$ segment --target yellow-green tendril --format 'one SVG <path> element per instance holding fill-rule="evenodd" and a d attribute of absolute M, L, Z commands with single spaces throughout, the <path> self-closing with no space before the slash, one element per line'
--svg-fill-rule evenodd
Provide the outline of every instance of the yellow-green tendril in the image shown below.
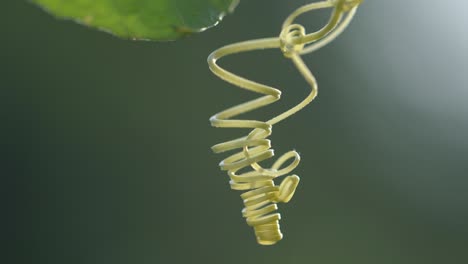
<path fill-rule="evenodd" d="M 317 83 L 313 75 L 303 61 L 301 55 L 315 51 L 335 39 L 349 24 L 362 0 L 327 0 L 306 5 L 295 10 L 284 22 L 279 37 L 260 39 L 241 42 L 225 46 L 211 53 L 208 58 L 209 67 L 213 73 L 225 81 L 244 89 L 261 94 L 261 97 L 235 106 L 218 113 L 210 118 L 211 126 L 227 128 L 248 128 L 252 131 L 246 136 L 215 145 L 211 149 L 216 153 L 225 152 L 238 149 L 240 151 L 223 160 L 220 164 L 221 169 L 228 172 L 231 188 L 235 190 L 247 190 L 241 196 L 246 207 L 241 211 L 249 226 L 253 226 L 258 243 L 264 245 L 272 245 L 283 238 L 279 225 L 280 215 L 277 211 L 277 202 L 288 202 L 292 197 L 299 182 L 299 177 L 295 175 L 286 176 L 279 186 L 275 185 L 274 179 L 288 174 L 299 165 L 300 157 L 296 151 L 289 151 L 276 160 L 271 168 L 262 167 L 259 163 L 274 156 L 269 137 L 272 132 L 272 126 L 300 110 L 308 104 L 316 97 L 318 90 Z M 217 65 L 216 61 L 225 56 L 237 53 L 273 48 L 281 49 L 285 57 L 292 61 L 311 88 L 310 94 L 300 103 L 283 113 L 267 121 L 232 119 L 239 115 L 263 107 L 280 99 L 281 91 L 273 87 L 255 82 L 241 77 L 226 70 Z M 296 18 L 305 12 L 332 7 L 332 13 L 328 22 L 323 28 L 315 32 L 306 34 L 305 28 L 301 25 L 293 23 Z M 238 173 L 242 168 L 244 172 Z"/>

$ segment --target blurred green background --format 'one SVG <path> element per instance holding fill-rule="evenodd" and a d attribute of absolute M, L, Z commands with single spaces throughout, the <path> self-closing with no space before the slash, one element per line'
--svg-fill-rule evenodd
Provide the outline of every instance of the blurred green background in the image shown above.
<path fill-rule="evenodd" d="M 228 16 L 217 28 L 178 41 L 161 43 L 124 41 L 67 21 L 59 21 L 24 1 L 5 1 L 0 12 L 0 65 L 1 169 L 5 223 L 3 231 L 9 263 L 301 263 L 339 264 L 392 263 L 467 263 L 468 225 L 468 122 L 467 85 L 468 53 L 467 2 L 460 0 L 447 2 L 407 1 L 365 1 L 348 30 L 336 42 L 304 58 L 320 82 L 319 97 L 308 108 L 273 128 L 272 142 L 278 156 L 292 148 L 301 152 L 302 162 L 295 171 L 302 179 L 293 201 L 280 207 L 284 240 L 271 248 L 257 245 L 252 231 L 241 216 L 242 203 L 238 193 L 229 189 L 227 175 L 216 166 L 225 156 L 212 154 L 210 148 L 213 144 L 243 135 L 246 131 L 211 128 L 208 119 L 213 113 L 256 96 L 223 82 L 208 71 L 206 58 L 211 51 L 225 44 L 250 39 L 278 35 L 282 21 L 291 11 L 308 1 L 247 1 L 243 0 L 234 15 Z M 248 117 L 267 118 L 288 108 L 306 95 L 307 87 L 292 65 L 278 50 L 268 50 L 226 58 L 220 63 L 233 71 L 283 89 L 283 100 Z M 299 19 L 311 32 L 327 20 L 328 12 L 317 12 Z"/>

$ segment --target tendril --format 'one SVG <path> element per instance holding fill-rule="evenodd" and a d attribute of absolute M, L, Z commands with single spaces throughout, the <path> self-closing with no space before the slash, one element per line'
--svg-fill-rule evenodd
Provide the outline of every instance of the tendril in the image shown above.
<path fill-rule="evenodd" d="M 213 146 L 212 150 L 216 153 L 238 150 L 238 152 L 226 158 L 219 164 L 221 169 L 227 171 L 232 189 L 245 191 L 241 196 L 245 206 L 241 213 L 246 219 L 248 225 L 253 227 L 258 243 L 264 245 L 271 245 L 281 240 L 283 236 L 280 229 L 279 221 L 281 217 L 277 210 L 277 203 L 282 202 L 286 203 L 290 201 L 294 194 L 300 180 L 297 175 L 287 175 L 298 166 L 300 159 L 299 153 L 293 150 L 285 153 L 276 160 L 270 168 L 261 166 L 260 163 L 275 156 L 269 138 L 272 132 L 272 126 L 297 112 L 314 100 L 318 92 L 318 86 L 315 78 L 300 56 L 319 49 L 335 39 L 349 24 L 362 0 L 329 0 L 309 4 L 299 8 L 289 15 L 284 22 L 279 37 L 251 40 L 232 44 L 219 48 L 209 55 L 208 62 L 210 70 L 221 79 L 238 87 L 263 95 L 258 98 L 232 107 L 218 113 L 210 118 L 211 126 L 226 128 L 244 128 L 251 129 L 250 133 L 243 137 L 227 141 Z M 252 111 L 275 102 L 280 99 L 281 91 L 273 87 L 244 78 L 222 68 L 217 64 L 217 60 L 228 55 L 262 49 L 280 49 L 285 57 L 291 60 L 299 72 L 311 88 L 309 95 L 298 104 L 290 109 L 267 121 L 233 119 L 238 115 Z M 328 23 L 318 31 L 307 34 L 305 28 L 299 24 L 293 24 L 296 18 L 306 12 L 326 8 L 333 9 Z M 279 186 L 275 185 L 274 178 L 285 176 Z"/>

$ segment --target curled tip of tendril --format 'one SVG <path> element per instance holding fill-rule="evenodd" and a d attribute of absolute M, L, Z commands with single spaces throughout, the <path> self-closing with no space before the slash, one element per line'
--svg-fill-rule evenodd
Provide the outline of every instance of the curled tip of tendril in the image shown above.
<path fill-rule="evenodd" d="M 293 24 L 286 27 L 281 31 L 280 36 L 280 47 L 285 57 L 290 58 L 293 53 L 299 53 L 303 50 L 305 43 L 299 43 L 300 38 L 305 37 L 305 28 L 301 25 L 297 24 Z"/>

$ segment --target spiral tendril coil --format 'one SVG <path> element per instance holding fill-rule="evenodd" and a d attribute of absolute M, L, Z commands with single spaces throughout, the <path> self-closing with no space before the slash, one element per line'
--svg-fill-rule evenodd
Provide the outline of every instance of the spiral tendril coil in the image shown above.
<path fill-rule="evenodd" d="M 311 102 L 316 97 L 318 90 L 317 83 L 313 75 L 303 61 L 301 55 L 315 51 L 335 39 L 349 24 L 362 0 L 327 0 L 306 5 L 295 10 L 284 22 L 279 37 L 259 39 L 241 42 L 221 47 L 209 55 L 208 62 L 210 70 L 221 79 L 239 87 L 263 95 L 258 98 L 232 107 L 218 113 L 210 118 L 211 126 L 226 128 L 244 128 L 251 129 L 250 133 L 246 136 L 215 145 L 211 149 L 216 153 L 238 150 L 238 152 L 224 159 L 219 165 L 221 170 L 225 170 L 230 178 L 231 189 L 245 191 L 241 196 L 245 207 L 241 212 L 248 225 L 253 226 L 258 244 L 271 245 L 281 240 L 283 236 L 280 229 L 279 221 L 281 217 L 277 210 L 277 203 L 281 202 L 288 203 L 293 196 L 300 180 L 297 175 L 287 175 L 298 166 L 300 159 L 299 154 L 295 150 L 287 152 L 278 158 L 270 168 L 263 167 L 259 163 L 275 156 L 269 138 L 272 132 L 272 126 L 297 112 Z M 241 114 L 246 113 L 273 103 L 280 99 L 281 91 L 271 86 L 254 82 L 223 69 L 216 63 L 218 59 L 231 54 L 271 48 L 280 49 L 285 57 L 292 61 L 311 88 L 309 95 L 299 104 L 267 121 L 232 119 Z M 307 35 L 304 26 L 292 23 L 298 16 L 306 12 L 326 8 L 333 8 L 332 13 L 328 23 L 321 29 Z M 275 184 L 274 179 L 285 176 L 279 186 Z"/>

